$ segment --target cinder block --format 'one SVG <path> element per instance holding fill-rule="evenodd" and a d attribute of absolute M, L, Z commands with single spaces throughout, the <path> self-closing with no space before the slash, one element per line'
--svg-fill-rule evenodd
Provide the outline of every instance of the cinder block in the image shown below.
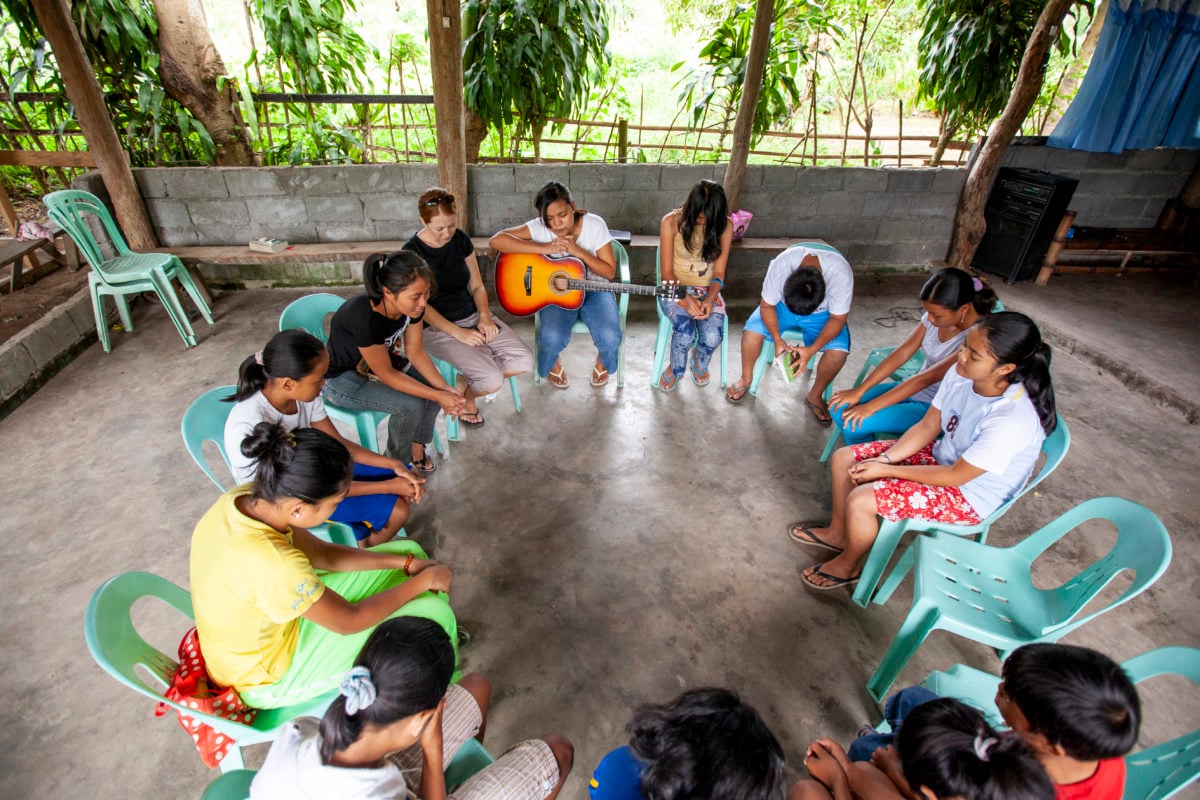
<path fill-rule="evenodd" d="M 887 168 L 888 178 L 887 191 L 891 193 L 896 192 L 927 192 L 932 190 L 935 178 L 938 170 L 936 168 L 930 169 L 901 169 Z"/>
<path fill-rule="evenodd" d="M 661 189 L 668 191 L 686 191 L 702 179 L 717 180 L 723 177 L 723 169 L 718 177 L 716 168 L 712 165 L 663 165 L 661 169 Z"/>
<path fill-rule="evenodd" d="M 631 229 L 628 224 L 629 220 L 622 215 L 621 211 L 624 200 L 623 192 L 617 191 L 594 191 L 587 190 L 572 193 L 578 207 L 603 218 L 610 228 L 625 229 Z M 636 219 L 636 227 L 641 227 L 643 220 Z"/>
<path fill-rule="evenodd" d="M 175 168 L 162 170 L 161 175 L 165 196 L 173 198 L 200 198 L 204 199 L 228 197 L 228 191 L 222 173 L 211 168 Z"/>
<path fill-rule="evenodd" d="M 1086 194 L 1085 195 L 1075 194 L 1070 205 L 1077 213 L 1075 225 L 1094 226 L 1106 226 L 1112 224 L 1106 221 L 1104 209 L 1107 198 L 1103 196 Z"/>
<path fill-rule="evenodd" d="M 163 168 L 141 168 L 133 170 L 133 174 L 143 199 L 162 198 L 167 197 L 167 189 L 162 177 Z M 92 191 L 87 188 L 83 191 Z"/>
<path fill-rule="evenodd" d="M 228 199 L 224 200 L 198 200 L 189 204 L 190 216 L 193 224 L 199 226 L 225 224 L 231 226 L 238 226 L 244 224 L 248 217 L 247 205 L 245 201 L 238 199 Z"/>
<path fill-rule="evenodd" d="M 309 221 L 308 212 L 303 197 L 267 197 L 248 200 L 244 204 L 249 213 L 248 219 L 244 214 L 241 219 L 235 220 L 230 224 L 244 224 L 248 221 L 257 223 L 272 224 L 301 224 Z M 193 207 L 193 219 L 196 211 Z"/>
<path fill-rule="evenodd" d="M 817 217 L 857 217 L 861 216 L 865 200 L 864 195 L 857 193 L 846 193 L 838 191 L 820 194 L 817 198 Z"/>
<path fill-rule="evenodd" d="M 386 194 L 376 194 L 363 197 L 364 219 L 371 221 L 380 220 L 389 220 L 400 221 L 410 226 L 414 224 L 414 218 L 416 213 L 415 204 L 410 197 L 402 195 Z M 475 204 L 478 205 L 482 198 L 475 196 Z"/>
<path fill-rule="evenodd" d="M 1169 171 L 1177 173 L 1190 174 L 1195 168 L 1198 161 L 1200 161 L 1200 150 L 1174 149 L 1172 155 L 1168 168 Z"/>
<path fill-rule="evenodd" d="M 856 168 L 845 168 L 843 172 L 843 187 L 846 192 L 876 193 L 885 191 L 887 187 L 887 173 L 880 169 Z"/>
<path fill-rule="evenodd" d="M 920 237 L 920 223 L 910 218 L 884 218 L 879 220 L 875 233 L 880 241 L 910 241 Z"/>
<path fill-rule="evenodd" d="M 473 213 L 477 218 L 508 220 L 501 227 L 511 227 L 519 225 L 536 216 L 536 212 L 530 209 L 527 213 L 525 203 L 516 200 L 515 196 L 511 194 L 478 194 L 473 196 Z"/>
<path fill-rule="evenodd" d="M 921 221 L 920 226 L 920 239 L 927 241 L 942 241 L 948 245 L 953 231 L 953 215 L 944 217 L 928 218 Z"/>
<path fill-rule="evenodd" d="M 513 176 L 513 192 L 527 195 L 526 206 L 531 214 L 533 207 L 533 197 L 545 184 L 555 179 L 566 184 L 569 177 L 569 169 L 567 165 L 544 165 L 515 165 L 511 167 Z M 472 184 L 472 192 L 481 191 Z"/>
<path fill-rule="evenodd" d="M 966 170 L 962 168 L 948 168 L 946 169 L 938 169 L 935 175 L 932 190 L 936 193 L 948 193 L 956 196 L 960 194 L 966 179 Z"/>
<path fill-rule="evenodd" d="M 156 232 L 162 247 L 175 247 L 197 245 L 213 245 L 227 243 L 226 236 L 230 234 L 226 231 L 223 235 L 220 229 L 211 229 L 213 238 L 202 237 L 201 232 L 192 225 L 185 228 L 157 228 Z"/>
<path fill-rule="evenodd" d="M 1067 150 L 1048 147 L 1046 163 L 1043 169 L 1054 174 L 1066 175 L 1077 177 L 1076 173 L 1083 172 L 1086 168 L 1091 154 L 1085 151 Z"/>
<path fill-rule="evenodd" d="M 624 188 L 623 172 L 613 166 L 605 164 L 571 164 L 569 168 L 569 186 L 573 193 L 594 191 L 605 192 L 618 192 Z"/>
<path fill-rule="evenodd" d="M 235 241 L 247 241 L 251 239 L 266 236 L 281 238 L 287 240 L 290 244 L 317 243 L 316 225 L 310 224 L 284 224 L 273 222 L 252 222 L 245 230 L 245 235 Z"/>
<path fill-rule="evenodd" d="M 830 223 L 832 237 L 843 242 L 869 242 L 877 239 L 878 223 L 874 220 L 869 220 L 856 216 L 834 218 Z"/>
<path fill-rule="evenodd" d="M 286 168 L 287 191 L 288 195 L 306 195 L 329 196 L 345 194 L 348 192 L 344 168 L 330 165 Z"/>
<path fill-rule="evenodd" d="M 304 199 L 303 206 L 307 212 L 307 221 L 317 225 L 333 223 L 360 223 L 364 220 L 363 203 L 359 197 L 352 195 L 343 195 L 331 197 L 309 197 Z M 414 215 L 418 214 L 414 205 Z M 294 220 L 299 222 L 304 220 Z"/>
<path fill-rule="evenodd" d="M 96 331 L 96 319 L 91 304 L 89 289 L 83 288 L 65 304 L 66 311 L 81 338 Z M 115 314 L 115 307 L 109 305 L 110 312 Z"/>
<path fill-rule="evenodd" d="M 747 165 L 742 184 L 742 194 L 743 198 L 748 192 L 756 191 L 762 184 L 765 165 L 752 165 Z"/>
<path fill-rule="evenodd" d="M 410 221 L 390 220 L 373 220 L 374 234 L 371 240 L 380 241 L 405 241 L 413 235 L 417 230 Z"/>
<path fill-rule="evenodd" d="M 623 173 L 623 181 L 626 191 L 657 191 L 660 187 L 661 169 L 659 164 L 632 164 L 615 167 Z"/>
<path fill-rule="evenodd" d="M 372 224 L 358 223 L 360 224 L 316 224 L 317 238 L 319 242 L 352 242 L 373 241 L 374 228 Z"/>
<path fill-rule="evenodd" d="M 36 370 L 40 370 L 73 345 L 81 337 L 69 315 L 58 309 L 49 313 L 14 337 L 14 341 L 24 347 L 36 366 Z"/>
<path fill-rule="evenodd" d="M 1129 158 L 1126 152 L 1117 154 L 1109 153 L 1090 153 L 1087 160 L 1086 168 L 1089 172 L 1094 171 L 1121 171 L 1129 168 Z"/>
<path fill-rule="evenodd" d="M 915 217 L 927 218 L 932 217 L 953 217 L 957 203 L 957 196 L 941 194 L 943 195 L 927 194 L 929 195 L 918 195 L 918 200 L 911 208 L 911 214 Z"/>
<path fill-rule="evenodd" d="M 811 168 L 801 168 L 796 177 L 796 191 L 801 194 L 816 194 L 832 191 L 836 192 L 842 190 L 844 169 L 837 167 L 813 167 Z"/>
<path fill-rule="evenodd" d="M 0 399 L 6 399 L 20 390 L 39 368 L 33 358 L 19 340 L 10 340 L 0 347 Z"/>
<path fill-rule="evenodd" d="M 1013 144 L 1005 152 L 1002 162 L 1003 166 L 1033 169 L 1045 169 L 1049 149 L 1043 146 L 1021 145 Z"/>
<path fill-rule="evenodd" d="M 344 167 L 344 174 L 347 191 L 352 195 L 359 195 L 377 193 L 405 193 L 405 173 L 401 165 L 383 164 L 373 164 L 369 165 L 355 165 Z"/>
<path fill-rule="evenodd" d="M 497 164 L 495 165 L 474 165 L 468 166 L 468 186 L 472 194 L 477 196 L 481 194 L 509 194 L 515 192 L 515 179 L 512 165 Z M 564 166 L 562 173 L 567 171 Z"/>
<path fill-rule="evenodd" d="M 1185 174 L 1159 173 L 1145 173 L 1136 176 L 1132 188 L 1132 193 L 1147 196 L 1157 196 L 1165 199 L 1178 196 L 1189 176 Z"/>
<path fill-rule="evenodd" d="M 907 199 L 911 198 L 911 195 L 897 195 L 882 193 L 884 194 L 871 194 L 864 197 L 861 214 L 866 218 L 892 218 L 894 210 L 898 207 L 903 208 Z"/>
<path fill-rule="evenodd" d="M 186 227 L 192 223 L 187 203 L 179 200 L 159 199 L 150 199 L 146 204 L 151 220 L 156 228 L 169 227 Z"/>
<path fill-rule="evenodd" d="M 764 190 L 789 192 L 795 189 L 797 181 L 797 176 L 805 168 L 777 165 L 763 165 L 762 170 L 761 185 Z"/>
<path fill-rule="evenodd" d="M 436 165 L 416 164 L 406 164 L 404 165 L 384 165 L 389 173 L 398 170 L 403 172 L 405 192 L 414 196 L 418 196 L 426 190 L 440 185 L 439 174 Z"/>
<path fill-rule="evenodd" d="M 236 198 L 249 198 L 286 195 L 288 191 L 287 168 L 250 168 L 236 168 L 225 170 L 224 175 L 229 195 Z"/>

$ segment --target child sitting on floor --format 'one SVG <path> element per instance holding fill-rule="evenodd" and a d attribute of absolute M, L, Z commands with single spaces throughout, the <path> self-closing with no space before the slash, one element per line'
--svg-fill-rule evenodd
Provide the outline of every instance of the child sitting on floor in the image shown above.
<path fill-rule="evenodd" d="M 1056 800 L 1120 800 L 1124 790 L 1125 768 L 1123 757 L 1136 744 L 1141 718 L 1140 700 L 1133 683 L 1118 664 L 1097 651 L 1077 646 L 1040 643 L 1017 648 L 1004 663 L 995 702 L 1005 722 L 1028 743 L 1056 786 Z M 885 716 L 894 729 L 917 707 L 937 697 L 923 687 L 911 687 L 894 694 L 887 703 Z M 848 749 L 852 761 L 866 761 L 891 742 L 891 734 L 872 733 L 855 740 Z"/>
<path fill-rule="evenodd" d="M 375 630 L 341 684 L 341 696 L 333 701 L 320 723 L 303 717 L 286 726 L 275 741 L 251 787 L 250 800 L 321 798 L 325 800 L 356 800 L 360 798 L 441 800 L 448 796 L 443 771 L 468 738 L 482 739 L 491 692 L 490 681 L 476 672 L 463 677 L 457 685 L 449 685 L 456 661 L 449 637 L 436 622 L 410 617 L 387 620 Z M 452 796 L 458 800 L 548 800 L 557 796 L 572 765 L 573 747 L 564 737 L 553 735 L 523 742 L 507 750 L 498 760 L 469 778 Z"/>

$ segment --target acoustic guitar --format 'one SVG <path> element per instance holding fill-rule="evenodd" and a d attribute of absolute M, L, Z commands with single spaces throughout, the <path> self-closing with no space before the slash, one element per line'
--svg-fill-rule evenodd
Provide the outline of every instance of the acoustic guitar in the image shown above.
<path fill-rule="evenodd" d="M 513 316 L 529 316 L 547 306 L 553 305 L 566 309 L 577 309 L 582 305 L 585 291 L 599 291 L 663 297 L 669 300 L 676 299 L 677 282 L 666 282 L 657 286 L 647 286 L 586 279 L 586 267 L 580 259 L 568 256 L 554 258 L 540 254 L 524 254 L 506 253 L 499 256 L 495 269 L 496 290 L 500 305 Z"/>

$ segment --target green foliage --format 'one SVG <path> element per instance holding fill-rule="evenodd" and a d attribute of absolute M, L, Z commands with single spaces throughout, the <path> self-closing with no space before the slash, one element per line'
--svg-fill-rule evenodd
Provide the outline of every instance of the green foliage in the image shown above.
<path fill-rule="evenodd" d="M 357 32 L 345 23 L 346 12 L 356 10 L 355 0 L 253 0 L 254 12 L 262 28 L 265 41 L 271 60 L 281 60 L 286 67 L 290 84 L 303 93 L 351 92 L 359 91 L 366 78 L 361 66 L 371 57 L 377 56 Z"/>
<path fill-rule="evenodd" d="M 464 59 L 464 103 L 493 130 L 515 123 L 517 135 L 532 138 L 537 152 L 544 127 L 551 118 L 569 118 L 583 113 L 593 87 L 602 79 L 610 58 L 607 52 L 609 29 L 604 0 L 467 0 L 463 7 Z"/>
<path fill-rule="evenodd" d="M 775 0 L 774 17 L 761 88 L 751 133 L 755 142 L 771 128 L 788 122 L 804 96 L 797 82 L 800 69 L 811 57 L 807 44 L 809 37 L 819 33 L 841 36 L 841 31 L 824 6 L 816 3 Z M 738 4 L 700 51 L 701 66 L 682 77 L 677 85 L 682 88 L 678 99 L 684 104 L 693 127 L 702 127 L 711 109 L 716 108 L 721 117 L 711 122 L 729 124 L 735 116 L 745 85 L 754 14 L 754 4 Z M 682 63 L 673 66 L 673 71 L 683 70 L 686 65 Z"/>

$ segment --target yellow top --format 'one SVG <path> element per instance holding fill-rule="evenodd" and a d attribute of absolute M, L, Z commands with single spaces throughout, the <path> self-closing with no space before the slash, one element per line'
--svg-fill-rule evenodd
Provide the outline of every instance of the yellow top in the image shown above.
<path fill-rule="evenodd" d="M 680 212 L 675 211 L 676 234 L 673 239 L 673 260 L 672 267 L 675 279 L 683 286 L 707 287 L 713 278 L 713 265 L 709 262 L 704 261 L 700 255 L 703 246 L 705 226 L 698 223 L 693 230 L 691 250 L 686 247 L 678 228 Z"/>
<path fill-rule="evenodd" d="M 231 686 L 240 692 L 255 686 L 276 683 L 287 672 L 297 643 L 300 616 L 320 598 L 325 588 L 306 555 L 292 544 L 292 532 L 281 533 L 237 510 L 236 498 L 249 494 L 251 487 L 247 484 L 224 493 L 201 519 L 193 532 L 190 557 L 190 578 L 195 618 L 202 651 L 210 677 L 221 686 Z"/>

